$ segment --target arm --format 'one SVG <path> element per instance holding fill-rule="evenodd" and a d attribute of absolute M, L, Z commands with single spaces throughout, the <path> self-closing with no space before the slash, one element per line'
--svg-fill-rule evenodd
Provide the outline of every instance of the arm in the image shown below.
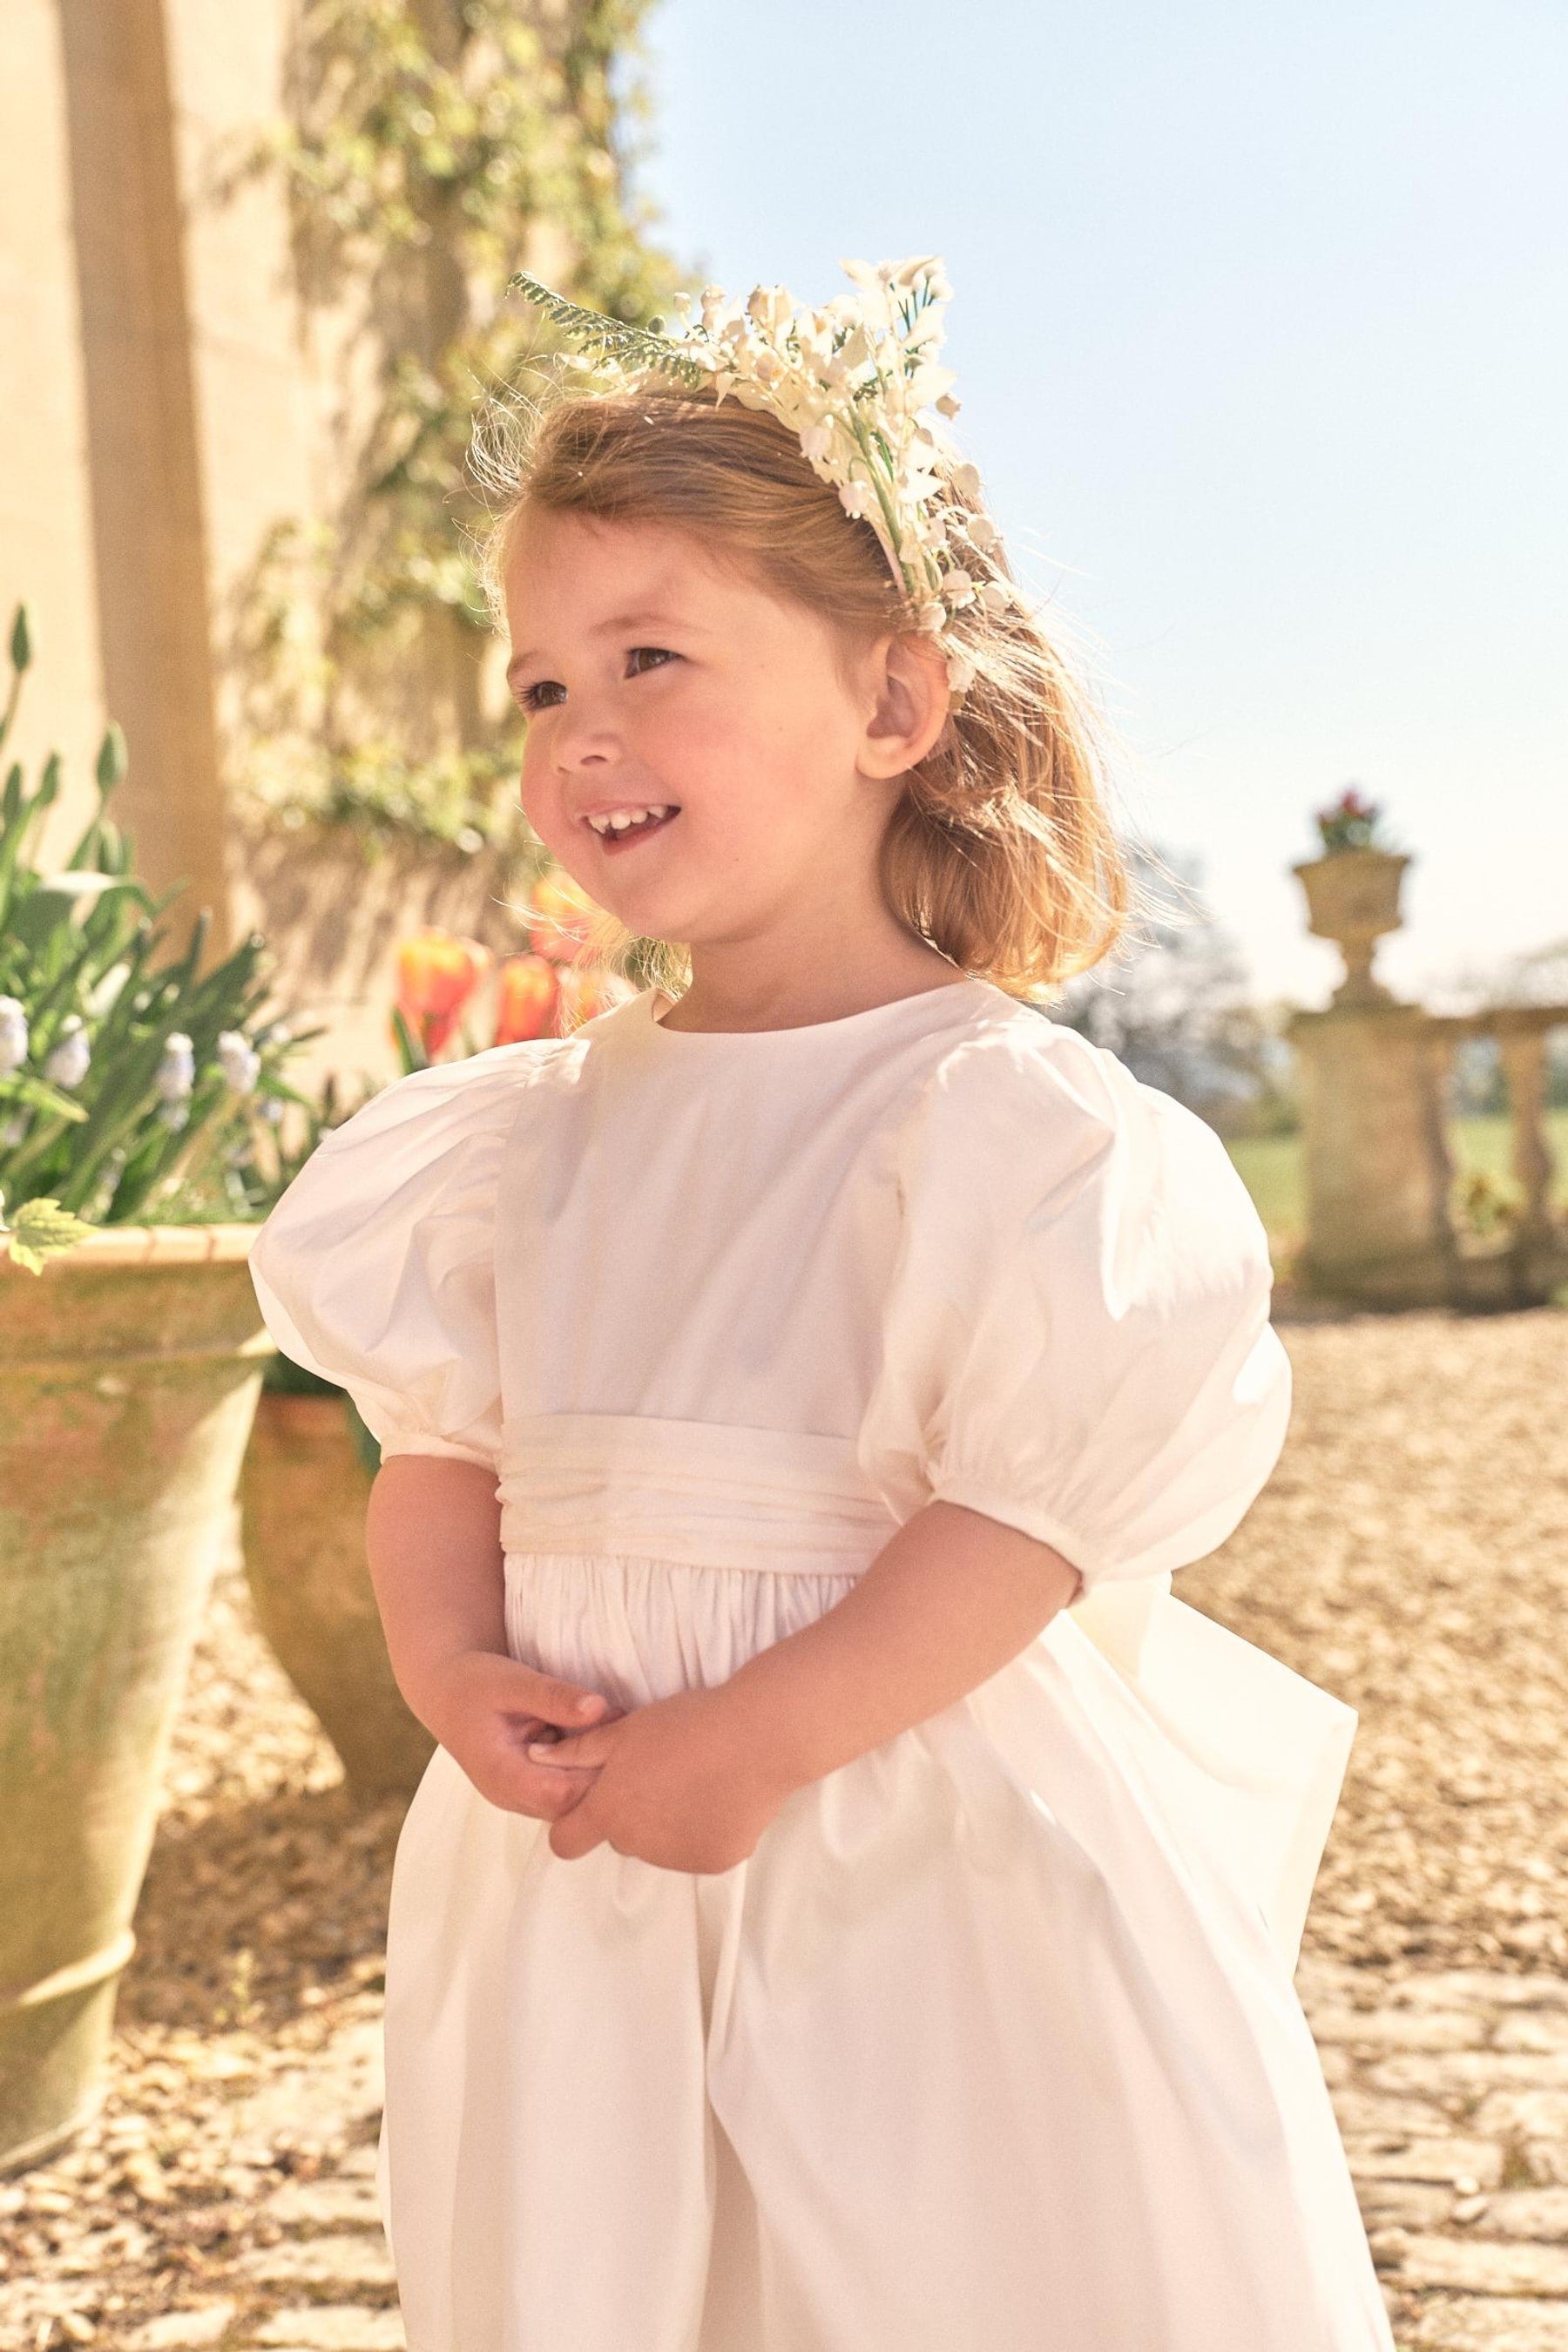
<path fill-rule="evenodd" d="M 752 1658 L 726 1685 L 740 1738 L 763 1743 L 793 1788 L 815 1780 L 955 1703 L 1012 1661 L 1080 1591 L 1079 1574 L 1049 1547 L 1015 1528 L 962 1506 L 934 1501 L 900 1528 L 847 1595 L 822 1618 Z"/>
<path fill-rule="evenodd" d="M 528 1759 L 525 1748 L 549 1726 L 579 1726 L 604 1718 L 606 1700 L 510 1658 L 504 1624 L 504 1574 L 495 1475 L 483 1465 L 449 1457 L 413 1454 L 386 1458 L 373 1485 L 366 1519 L 367 1559 L 395 1677 L 413 1713 L 455 1758 L 482 1795 L 501 1808 L 551 1820 L 583 1795 L 584 1775 Z"/>
<path fill-rule="evenodd" d="M 1017 1655 L 1080 1590 L 1079 1574 L 1048 1546 L 968 1507 L 934 1501 L 900 1527 L 845 1598 L 816 1622 L 760 1653 L 714 1690 L 685 1692 L 562 1743 L 562 1754 L 573 1763 L 602 1767 L 597 1782 L 550 1834 L 553 1852 L 571 1859 L 608 1838 L 619 1850 L 676 1870 L 724 1871 L 752 1852 L 762 1831 L 791 1793 L 957 1702 Z"/>

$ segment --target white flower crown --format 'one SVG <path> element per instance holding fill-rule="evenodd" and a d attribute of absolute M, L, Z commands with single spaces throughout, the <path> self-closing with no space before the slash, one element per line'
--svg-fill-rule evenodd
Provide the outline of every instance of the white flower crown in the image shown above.
<path fill-rule="evenodd" d="M 976 604 L 995 615 L 1023 602 L 1016 588 L 989 562 L 1001 535 L 983 503 L 979 471 L 967 462 L 952 465 L 952 498 L 937 468 L 938 456 L 957 457 L 937 417 L 956 415 L 952 373 L 935 362 L 944 334 L 942 314 L 952 292 L 939 257 L 872 266 L 855 260 L 840 264 L 857 289 L 813 310 L 797 310 L 786 287 L 757 287 L 743 305 L 711 285 L 703 290 L 700 318 L 692 319 L 689 296 L 675 297 L 679 329 L 668 333 L 659 319 L 640 329 L 578 307 L 524 273 L 510 283 L 582 345 L 567 362 L 615 381 L 661 372 L 774 414 L 795 432 L 815 472 L 837 489 L 845 513 L 871 524 L 920 627 L 943 645 L 950 691 L 961 697 L 973 678 L 973 662 L 952 626 L 956 614 Z"/>

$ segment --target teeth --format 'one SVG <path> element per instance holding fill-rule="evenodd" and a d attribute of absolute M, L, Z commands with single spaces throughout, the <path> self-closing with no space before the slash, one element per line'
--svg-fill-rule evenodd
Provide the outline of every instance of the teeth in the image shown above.
<path fill-rule="evenodd" d="M 674 804 L 650 805 L 637 811 L 617 811 L 605 815 L 591 816 L 588 821 L 593 829 L 602 835 L 610 832 L 619 833 L 643 823 L 661 818 L 670 814 Z"/>

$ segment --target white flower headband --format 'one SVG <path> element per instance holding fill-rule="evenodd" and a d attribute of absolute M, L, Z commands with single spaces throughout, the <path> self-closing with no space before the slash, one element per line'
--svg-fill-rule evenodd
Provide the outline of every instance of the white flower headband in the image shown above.
<path fill-rule="evenodd" d="M 971 464 L 957 463 L 951 478 L 963 501 L 946 497 L 936 458 L 955 452 L 930 413 L 950 419 L 958 413 L 951 372 L 935 363 L 944 333 L 942 313 L 952 291 L 940 257 L 927 257 L 873 267 L 856 260 L 840 264 L 857 289 L 813 310 L 796 310 L 787 289 L 757 287 L 743 306 L 715 286 L 703 289 L 700 319 L 690 319 L 690 297 L 675 297 L 679 329 L 667 333 L 662 320 L 640 329 L 578 307 L 524 273 L 510 284 L 586 349 L 568 362 L 614 380 L 665 372 L 695 387 L 711 381 L 720 401 L 731 392 L 747 406 L 772 411 L 795 432 L 815 472 L 836 488 L 846 514 L 870 522 L 921 628 L 943 645 L 951 692 L 961 697 L 974 677 L 973 661 L 952 628 L 953 616 L 976 603 L 994 615 L 1022 601 L 1016 589 L 986 561 L 1000 545 L 1000 532 L 982 504 L 980 474 Z"/>

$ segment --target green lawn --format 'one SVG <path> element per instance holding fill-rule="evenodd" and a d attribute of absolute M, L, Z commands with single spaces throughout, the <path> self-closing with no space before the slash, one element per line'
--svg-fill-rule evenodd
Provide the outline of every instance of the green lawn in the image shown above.
<path fill-rule="evenodd" d="M 1304 1223 L 1300 1138 L 1286 1137 L 1233 1140 L 1228 1148 L 1273 1240 L 1299 1242 Z M 1506 1181 L 1510 1174 L 1511 1130 L 1510 1119 L 1501 1115 L 1457 1120 L 1449 1128 L 1451 1145 L 1458 1166 L 1465 1172 L 1481 1171 Z M 1549 1134 L 1556 1169 L 1554 1190 L 1557 1199 L 1568 1207 L 1568 1108 L 1549 1113 Z"/>

